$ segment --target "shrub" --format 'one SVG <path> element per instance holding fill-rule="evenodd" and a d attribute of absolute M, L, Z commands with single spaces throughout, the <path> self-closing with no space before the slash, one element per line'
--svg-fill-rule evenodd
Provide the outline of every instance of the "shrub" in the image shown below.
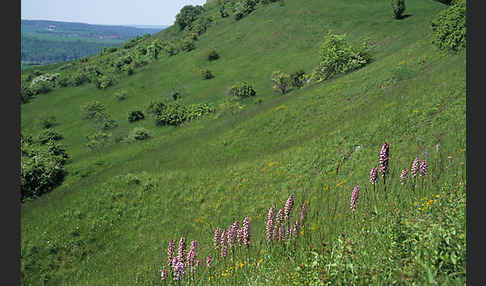
<path fill-rule="evenodd" d="M 128 119 L 129 123 L 144 119 L 145 116 L 144 116 L 143 112 L 139 110 L 137 110 L 129 112 Z"/>
<path fill-rule="evenodd" d="M 23 81 L 21 81 L 20 97 L 22 105 L 23 104 L 29 102 L 35 95 L 32 91 L 28 85 L 28 84 Z"/>
<path fill-rule="evenodd" d="M 394 16 L 396 19 L 400 19 L 404 16 L 402 15 L 405 10 L 405 0 L 391 0 L 391 3 L 393 11 Z"/>
<path fill-rule="evenodd" d="M 97 130 L 101 130 L 106 131 L 117 127 L 118 123 L 113 119 L 112 119 L 111 115 L 105 112 L 100 112 L 95 115 L 95 129 Z"/>
<path fill-rule="evenodd" d="M 161 114 L 161 112 L 165 109 L 166 105 L 164 102 L 158 101 L 151 101 L 148 105 L 146 109 L 146 112 L 150 114 L 157 115 Z"/>
<path fill-rule="evenodd" d="M 305 75 L 306 77 L 305 71 L 301 70 L 299 70 L 295 72 L 291 74 L 290 73 L 291 83 L 291 84 L 293 87 L 300 88 L 304 86 L 306 79 Z"/>
<path fill-rule="evenodd" d="M 236 20 L 240 20 L 242 18 L 246 15 L 250 14 L 251 12 L 255 10 L 255 7 L 257 3 L 255 0 L 241 0 L 235 3 L 234 12 L 235 18 Z"/>
<path fill-rule="evenodd" d="M 225 18 L 229 16 L 229 14 L 225 5 L 224 3 L 220 8 L 219 11 L 221 18 Z"/>
<path fill-rule="evenodd" d="M 105 106 L 101 103 L 98 101 L 91 101 L 81 106 L 81 118 L 84 119 L 91 119 L 95 117 L 98 113 L 103 113 L 105 110 Z"/>
<path fill-rule="evenodd" d="M 68 156 L 61 144 L 49 143 L 46 145 L 33 145 L 33 141 L 26 138 L 21 137 L 21 189 L 21 202 L 28 198 L 39 196 L 49 191 L 62 182 L 65 173 L 63 166 Z"/>
<path fill-rule="evenodd" d="M 207 57 L 209 61 L 213 61 L 219 59 L 219 55 L 216 50 L 213 49 L 209 51 Z"/>
<path fill-rule="evenodd" d="M 39 120 L 41 128 L 46 129 L 53 127 L 55 124 L 56 126 L 56 117 L 53 115 L 44 114 L 43 116 L 42 114 Z"/>
<path fill-rule="evenodd" d="M 55 141 L 63 139 L 63 136 L 52 128 L 48 128 L 50 129 L 43 129 L 39 135 L 38 138 L 39 143 L 41 144 L 45 144 L 49 142 L 50 141 Z"/>
<path fill-rule="evenodd" d="M 94 81 L 95 85 L 98 89 L 105 89 L 113 85 L 114 83 L 114 82 L 113 78 L 107 75 L 103 75 L 100 77 L 96 77 Z"/>
<path fill-rule="evenodd" d="M 53 141 L 49 141 L 46 145 L 47 145 L 47 150 L 50 155 L 55 156 L 55 160 L 59 163 L 63 165 L 64 165 L 69 157 L 63 145 L 57 142 Z"/>
<path fill-rule="evenodd" d="M 115 47 L 106 47 L 102 49 L 102 53 L 103 55 L 106 54 L 112 53 L 117 51 L 117 48 Z"/>
<path fill-rule="evenodd" d="M 107 145 L 109 142 L 112 135 L 113 134 L 101 131 L 97 131 L 85 137 L 87 141 L 85 145 L 88 149 L 93 150 L 98 150 Z"/>
<path fill-rule="evenodd" d="M 191 51 L 195 49 L 195 46 L 194 41 L 189 38 L 186 38 L 182 40 L 181 45 L 181 50 L 187 52 Z"/>
<path fill-rule="evenodd" d="M 195 104 L 185 105 L 177 103 L 169 103 L 171 104 L 164 105 L 164 107 L 160 109 L 160 112 L 155 113 L 155 121 L 156 125 L 160 126 L 165 125 L 170 125 L 177 126 L 181 124 L 185 121 L 194 120 L 198 119 L 207 114 L 215 111 L 215 109 L 212 105 L 206 104 Z"/>
<path fill-rule="evenodd" d="M 183 123 L 186 119 L 186 108 L 184 105 L 176 103 L 171 103 L 164 106 L 164 108 L 160 110 L 160 112 L 156 114 L 155 119 L 156 125 L 160 126 L 163 125 L 170 125 L 177 126 Z"/>
<path fill-rule="evenodd" d="M 209 113 L 211 113 L 215 111 L 215 109 L 212 105 L 208 104 L 191 104 L 187 106 L 186 111 L 186 120 L 190 121 L 191 120 L 195 120 L 199 119 L 205 115 Z"/>
<path fill-rule="evenodd" d="M 114 94 L 115 98 L 119 100 L 120 101 L 125 100 L 127 98 L 128 94 L 126 90 L 120 90 L 118 91 Z"/>
<path fill-rule="evenodd" d="M 204 12 L 204 8 L 203 7 L 198 5 L 194 6 L 190 5 L 185 5 L 176 16 L 175 22 L 179 27 L 181 31 L 185 29 L 187 27 L 191 27 L 192 23 L 198 18 L 198 16 Z"/>
<path fill-rule="evenodd" d="M 172 56 L 178 54 L 179 51 L 176 45 L 171 41 L 170 42 L 166 42 L 163 46 L 163 50 L 168 54 L 166 55 Z"/>
<path fill-rule="evenodd" d="M 202 69 L 201 72 L 202 78 L 205 79 L 210 79 L 214 77 L 214 76 L 210 70 L 206 69 Z"/>
<path fill-rule="evenodd" d="M 353 48 L 346 40 L 344 35 L 336 35 L 329 31 L 321 48 L 320 53 L 320 61 L 318 67 L 313 72 L 311 78 L 319 82 L 330 78 L 337 74 L 344 73 L 360 68 L 369 62 L 371 58 L 368 52 L 368 48 L 366 40 L 363 42 L 363 46 L 358 49 Z"/>
<path fill-rule="evenodd" d="M 137 140 L 138 141 L 145 140 L 151 137 L 149 131 L 146 129 L 142 127 L 136 127 L 130 131 L 128 135 L 128 139 L 129 141 L 133 141 Z"/>
<path fill-rule="evenodd" d="M 69 81 L 70 85 L 74 86 L 78 86 L 82 84 L 90 81 L 88 74 L 87 74 L 84 72 L 79 72 L 72 74 L 70 79 Z"/>
<path fill-rule="evenodd" d="M 212 20 L 210 17 L 201 16 L 195 21 L 193 23 L 190 29 L 190 30 L 198 35 L 200 35 L 206 31 L 210 24 L 211 24 Z"/>
<path fill-rule="evenodd" d="M 230 87 L 229 92 L 231 96 L 241 97 L 245 98 L 246 97 L 255 96 L 256 92 L 252 85 L 245 81 L 242 81 Z"/>
<path fill-rule="evenodd" d="M 271 78 L 272 82 L 272 88 L 276 91 L 280 92 L 282 94 L 286 94 L 291 86 L 291 79 L 290 75 L 287 74 L 279 71 L 274 71 L 272 74 Z"/>
<path fill-rule="evenodd" d="M 466 0 L 460 0 L 455 2 L 452 6 L 442 11 L 436 16 L 432 22 L 433 38 L 433 43 L 443 50 L 448 50 L 456 52 L 466 47 Z"/>

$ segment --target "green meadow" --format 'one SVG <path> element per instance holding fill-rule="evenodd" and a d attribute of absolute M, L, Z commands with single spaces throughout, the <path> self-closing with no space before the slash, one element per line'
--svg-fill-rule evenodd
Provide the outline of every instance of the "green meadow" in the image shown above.
<path fill-rule="evenodd" d="M 87 83 L 74 87 L 61 87 L 39 95 L 21 106 L 21 133 L 35 137 L 40 134 L 42 118 L 49 114 L 56 117 L 55 130 L 64 136 L 61 142 L 69 155 L 62 183 L 43 195 L 25 200 L 21 206 L 21 280 L 24 285 L 448 285 L 466 285 L 466 51 L 451 52 L 440 50 L 433 43 L 432 19 L 449 6 L 433 0 L 406 0 L 405 18 L 395 20 L 389 1 L 361 0 L 284 0 L 257 5 L 254 11 L 239 20 L 232 15 L 221 18 L 217 0 L 203 5 L 213 21 L 195 42 L 195 49 L 170 56 L 164 54 L 103 90 Z M 346 35 L 346 40 L 355 48 L 368 39 L 371 61 L 361 68 L 279 94 L 272 89 L 271 73 L 278 70 L 289 74 L 301 69 L 308 75 L 319 64 L 320 50 L 328 31 Z M 158 126 L 145 108 L 152 102 L 167 99 L 174 89 L 180 90 L 182 104 L 211 104 L 215 111 L 177 126 Z M 267 240 L 265 229 L 270 206 L 281 209 L 292 194 L 296 202 L 289 216 L 292 223 L 299 217 L 304 201 L 308 207 L 297 234 L 281 240 Z M 99 148 L 91 149 L 86 146 L 88 136 L 94 132 L 94 122 L 81 118 L 81 106 L 93 101 L 101 102 L 117 126 L 109 131 L 111 139 Z M 197 257 L 202 263 L 176 281 L 168 264 L 168 243 L 174 238 L 176 249 L 182 235 L 186 241 L 186 254 L 192 241 L 197 239 Z M 246 215 L 250 220 L 249 245 L 235 245 L 224 258 L 213 240 L 216 227 L 226 230 L 237 220 L 241 226 Z M 389 167 L 385 178 L 379 173 L 376 184 L 370 184 L 370 168 L 379 166 L 379 154 L 384 142 L 389 143 Z M 235 100 L 228 93 L 229 87 L 242 80 L 252 84 L 257 95 Z M 411 166 L 415 158 L 428 162 L 427 174 L 412 176 Z M 151 136 L 146 140 L 123 140 L 137 127 L 144 127 Z M 178 27 L 174 25 L 151 37 L 162 40 L 179 37 Z M 135 122 L 128 122 L 128 113 L 142 109 L 146 118 Z M 360 191 L 355 212 L 350 209 L 351 193 L 357 185 Z M 215 77 L 206 80 L 201 77 L 200 69 L 209 69 Z M 218 60 L 208 61 L 207 54 L 212 48 L 219 53 Z M 410 171 L 407 181 L 399 180 L 404 167 Z M 169 278 L 161 280 L 161 270 L 169 270 Z M 54 72 L 63 72 L 62 65 L 51 66 Z M 116 97 L 122 91 L 127 95 L 123 101 Z M 206 264 L 208 254 L 213 260 L 209 268 Z"/>

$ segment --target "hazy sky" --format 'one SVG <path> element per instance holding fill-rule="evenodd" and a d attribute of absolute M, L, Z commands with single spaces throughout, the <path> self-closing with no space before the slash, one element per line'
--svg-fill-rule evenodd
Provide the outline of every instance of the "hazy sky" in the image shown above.
<path fill-rule="evenodd" d="M 203 5 L 207 0 L 21 0 L 21 19 L 38 20 L 52 20 L 93 24 L 126 25 L 130 24 L 143 25 L 172 25 L 175 20 L 175 16 L 184 5 Z"/>

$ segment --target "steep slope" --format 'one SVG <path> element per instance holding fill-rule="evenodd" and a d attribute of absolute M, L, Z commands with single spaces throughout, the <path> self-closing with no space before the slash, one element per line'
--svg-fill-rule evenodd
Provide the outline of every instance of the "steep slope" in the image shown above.
<path fill-rule="evenodd" d="M 415 157 L 428 158 L 437 177 L 430 177 L 420 194 L 411 193 L 403 198 L 403 213 L 421 196 L 429 196 L 464 180 L 465 140 L 466 61 L 465 52 L 451 55 L 439 52 L 431 43 L 430 21 L 445 6 L 435 1 L 408 0 L 406 13 L 410 16 L 398 21 L 393 18 L 387 1 L 286 1 L 284 6 L 276 3 L 261 7 L 239 21 L 231 17 L 217 19 L 197 41 L 195 50 L 170 57 L 164 56 L 109 89 L 100 90 L 90 85 L 57 89 L 22 106 L 22 133 L 38 134 L 38 118 L 47 111 L 56 116 L 71 162 L 66 166 L 68 174 L 62 185 L 46 195 L 22 205 L 22 278 L 24 284 L 34 284 L 42 279 L 48 283 L 73 285 L 154 284 L 160 279 L 160 270 L 166 263 L 166 247 L 169 240 L 184 235 L 199 242 L 199 258 L 212 253 L 212 233 L 216 226 L 228 225 L 250 215 L 255 244 L 263 245 L 265 213 L 271 205 L 281 205 L 290 194 L 310 203 L 309 228 L 305 238 L 308 245 L 332 244 L 339 233 L 353 231 L 349 209 L 349 196 L 354 185 L 366 186 L 370 168 L 376 164 L 381 144 L 385 141 L 391 145 L 392 174 L 397 177 L 401 168 L 408 167 Z M 299 89 L 282 96 L 272 92 L 270 77 L 275 69 L 291 73 L 301 68 L 309 73 L 318 63 L 319 49 L 329 29 L 336 33 L 346 33 L 352 45 L 359 45 L 364 37 L 371 39 L 373 61 L 362 69 L 324 82 Z M 213 103 L 217 109 L 216 114 L 175 127 L 157 127 L 150 116 L 133 124 L 126 121 L 129 110 L 142 109 L 151 101 L 165 97 L 171 88 L 181 86 L 184 91 L 183 103 Z M 114 136 L 125 136 L 133 127 L 144 127 L 151 131 L 151 138 L 145 142 L 112 144 L 97 152 L 87 150 L 85 137 L 92 132 L 92 123 L 80 119 L 80 106 L 93 100 L 102 102 L 119 126 L 113 130 Z M 284 284 L 294 264 L 278 263 L 270 258 L 261 270 L 245 270 L 241 283 L 268 284 L 276 278 Z M 257 91 L 256 97 L 240 101 L 235 113 L 226 108 L 228 87 L 241 80 L 252 81 Z M 209 68 L 216 78 L 204 81 L 199 73 L 202 68 Z M 206 54 L 214 47 L 221 57 L 212 63 L 207 61 Z M 374 205 L 379 214 L 395 211 L 393 205 Z M 119 102 L 113 95 L 124 89 L 130 96 Z M 177 27 L 171 27 L 155 36 L 164 39 Z M 399 180 L 392 180 L 389 187 L 397 193 L 400 189 Z M 371 265 L 380 265 L 380 261 L 373 261 L 371 252 L 365 256 Z M 252 249 L 254 257 L 262 257 L 258 249 Z M 234 281 L 221 279 L 220 283 L 234 285 Z M 220 262 L 218 272 L 226 268 Z M 392 195 L 384 201 L 393 203 Z M 386 225 L 386 215 L 379 221 Z M 434 149 L 440 143 L 439 153 Z"/>

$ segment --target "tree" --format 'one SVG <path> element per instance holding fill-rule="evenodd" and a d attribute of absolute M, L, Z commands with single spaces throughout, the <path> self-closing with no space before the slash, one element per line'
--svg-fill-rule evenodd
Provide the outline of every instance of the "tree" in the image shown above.
<path fill-rule="evenodd" d="M 405 0 L 392 0 L 392 5 L 394 16 L 396 19 L 400 19 L 404 16 L 402 15 L 405 10 Z"/>
<path fill-rule="evenodd" d="M 187 27 L 191 27 L 192 23 L 197 19 L 197 17 L 205 11 L 203 7 L 198 5 L 194 6 L 190 5 L 185 5 L 176 16 L 176 20 L 175 21 L 176 23 L 179 27 L 181 31 L 185 29 Z"/>
<path fill-rule="evenodd" d="M 291 86 L 291 79 L 290 75 L 279 71 L 274 71 L 271 78 L 272 80 L 272 85 L 273 89 L 281 93 L 282 95 L 288 92 L 288 91 Z"/>

